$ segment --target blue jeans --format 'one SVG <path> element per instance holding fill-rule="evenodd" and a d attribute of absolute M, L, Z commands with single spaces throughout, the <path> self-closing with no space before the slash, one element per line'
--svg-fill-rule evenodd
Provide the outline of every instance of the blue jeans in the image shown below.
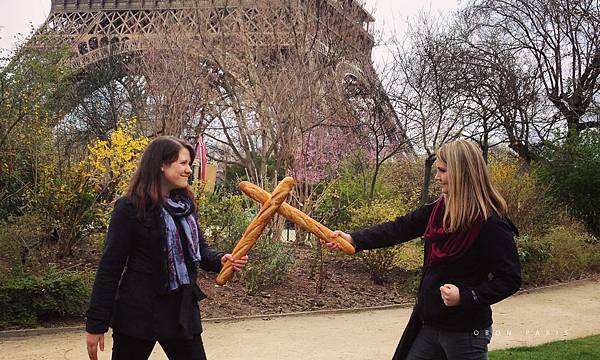
<path fill-rule="evenodd" d="M 487 351 L 492 335 L 492 330 L 491 326 L 487 328 L 470 332 L 451 332 L 424 325 L 417 336 L 406 359 L 409 360 L 488 360 Z"/>

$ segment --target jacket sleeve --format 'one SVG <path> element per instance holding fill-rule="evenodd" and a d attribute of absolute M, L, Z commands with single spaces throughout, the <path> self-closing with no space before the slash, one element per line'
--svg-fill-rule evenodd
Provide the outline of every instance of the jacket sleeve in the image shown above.
<path fill-rule="evenodd" d="M 218 272 L 222 269 L 221 258 L 225 253 L 211 248 L 206 241 L 202 233 L 199 228 L 200 239 L 199 237 L 199 244 L 201 257 L 200 266 L 203 270 L 211 272 Z"/>
<path fill-rule="evenodd" d="M 466 307 L 483 306 L 488 306 L 498 302 L 510 296 L 520 289 L 521 283 L 521 268 L 512 228 L 503 220 L 495 218 L 489 221 L 482 231 L 486 231 L 487 242 L 485 245 L 485 252 L 483 261 L 486 261 L 489 266 L 491 276 L 490 279 L 475 287 L 460 287 L 461 305 Z"/>
<path fill-rule="evenodd" d="M 130 211 L 128 211 L 125 199 L 122 198 L 117 201 L 112 212 L 106 237 L 104 252 L 99 263 L 93 287 L 89 308 L 86 314 L 86 331 L 95 334 L 105 333 L 108 329 L 113 310 L 116 293 L 119 282 L 130 251 L 132 241 L 131 230 L 132 227 Z"/>
<path fill-rule="evenodd" d="M 352 239 L 355 245 L 356 251 L 386 247 L 399 244 L 419 237 L 424 234 L 429 218 L 434 206 L 435 202 L 423 206 L 403 216 L 398 217 L 393 221 L 382 223 L 369 228 L 351 233 Z"/>

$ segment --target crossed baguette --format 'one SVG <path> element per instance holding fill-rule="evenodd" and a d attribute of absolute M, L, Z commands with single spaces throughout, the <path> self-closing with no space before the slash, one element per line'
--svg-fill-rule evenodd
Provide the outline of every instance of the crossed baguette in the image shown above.
<path fill-rule="evenodd" d="M 354 246 L 340 236 L 333 237 L 333 232 L 328 228 L 296 208 L 284 202 L 280 206 L 277 211 L 282 215 L 299 226 L 304 230 L 312 233 L 326 242 L 333 242 L 339 244 L 342 250 L 343 251 L 348 254 L 354 254 L 355 250 Z M 258 186 L 246 181 L 242 181 L 239 185 L 239 187 L 245 194 L 259 203 L 263 204 L 269 200 L 270 194 Z"/>
<path fill-rule="evenodd" d="M 232 253 L 233 258 L 238 260 L 247 254 L 268 224 L 275 213 L 284 201 L 287 196 L 292 189 L 295 183 L 293 177 L 286 177 L 279 183 L 271 195 L 267 194 L 259 213 L 253 219 L 246 229 L 242 237 L 235 247 Z M 219 285 L 223 285 L 230 280 L 233 275 L 234 271 L 232 263 L 227 261 L 216 278 L 215 282 Z"/>

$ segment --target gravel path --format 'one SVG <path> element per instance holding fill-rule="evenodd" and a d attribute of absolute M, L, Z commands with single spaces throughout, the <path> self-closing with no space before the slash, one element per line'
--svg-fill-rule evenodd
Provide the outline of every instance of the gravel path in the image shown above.
<path fill-rule="evenodd" d="M 347 360 L 390 359 L 410 313 L 408 308 L 395 307 L 383 309 L 259 318 L 225 321 L 205 321 L 203 337 L 209 360 L 259 360 L 281 359 L 326 360 L 343 359 Z M 494 306 L 494 333 L 491 349 L 538 344 L 558 340 L 576 338 L 600 333 L 600 281 L 588 280 L 539 290 L 514 296 Z M 48 333 L 25 332 L 16 337 L 14 333 L 0 333 L 0 359 L 8 360 L 43 359 L 47 360 L 70 359 L 87 359 L 82 329 L 71 330 L 54 330 Z M 167 358 L 157 345 L 150 359 L 157 360 Z M 100 354 L 100 359 L 109 359 L 111 343 L 109 335 L 105 352 Z"/>

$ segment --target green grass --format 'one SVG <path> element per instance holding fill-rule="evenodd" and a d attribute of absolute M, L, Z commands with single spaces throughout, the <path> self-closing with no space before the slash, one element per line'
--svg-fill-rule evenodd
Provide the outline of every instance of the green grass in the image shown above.
<path fill-rule="evenodd" d="M 600 335 L 597 335 L 588 337 L 571 340 L 553 342 L 534 347 L 521 347 L 492 351 L 489 354 L 490 360 L 517 360 L 521 359 L 534 360 L 560 359 L 561 360 L 593 360 L 600 359 Z"/>

